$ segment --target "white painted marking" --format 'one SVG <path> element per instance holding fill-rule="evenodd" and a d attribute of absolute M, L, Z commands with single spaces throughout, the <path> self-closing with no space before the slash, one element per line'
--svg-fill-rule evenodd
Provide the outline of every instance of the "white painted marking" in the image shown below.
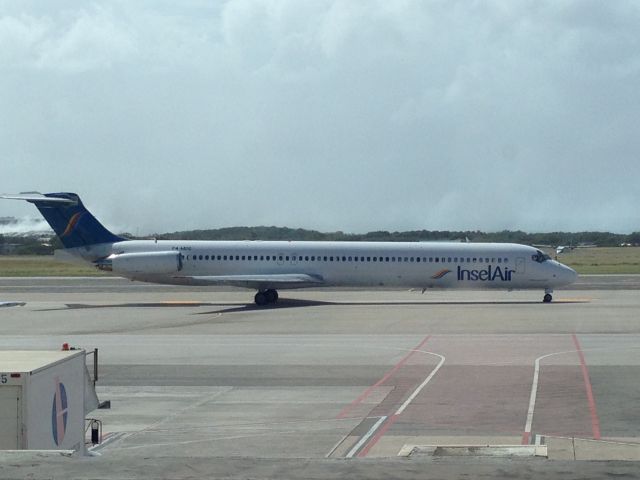
<path fill-rule="evenodd" d="M 537 394 L 539 374 L 539 368 L 541 357 L 535 359 L 534 366 L 534 372 L 531 390 L 530 393 L 530 397 L 527 415 L 524 432 L 529 435 L 531 432 L 533 417 L 535 405 Z"/>
<path fill-rule="evenodd" d="M 537 394 L 539 375 L 540 361 L 548 357 L 558 355 L 575 353 L 575 349 L 570 351 L 556 352 L 547 354 L 536 358 L 534 364 L 534 372 L 527 415 L 524 432 L 525 436 L 529 436 L 531 432 L 536 400 Z"/>
<path fill-rule="evenodd" d="M 349 433 L 346 434 L 342 436 L 342 437 L 333 447 L 325 456 L 325 458 L 329 458 L 336 450 L 346 439 L 349 435 Z"/>
<path fill-rule="evenodd" d="M 440 357 L 440 361 L 430 374 L 414 391 L 400 407 L 395 413 L 395 415 L 401 414 L 427 384 L 428 384 L 445 362 L 445 356 L 435 353 L 421 351 L 419 352 L 434 355 Z"/>
<path fill-rule="evenodd" d="M 401 406 L 396 411 L 394 415 L 400 415 L 431 380 L 442 366 L 445 361 L 445 356 L 436 353 L 420 350 L 414 350 L 412 351 L 436 356 L 440 358 L 440 362 L 437 365 L 426 378 L 413 392 Z M 347 458 L 351 458 L 366 442 L 377 430 L 382 424 L 386 420 L 387 416 L 384 416 L 373 426 L 365 436 L 361 438 L 359 442 L 354 446 L 346 456 Z"/>
<path fill-rule="evenodd" d="M 352 458 L 357 452 L 368 440 L 376 431 L 388 417 L 386 416 L 381 416 L 378 420 L 371 428 L 354 446 L 351 450 L 347 453 L 346 458 Z"/>

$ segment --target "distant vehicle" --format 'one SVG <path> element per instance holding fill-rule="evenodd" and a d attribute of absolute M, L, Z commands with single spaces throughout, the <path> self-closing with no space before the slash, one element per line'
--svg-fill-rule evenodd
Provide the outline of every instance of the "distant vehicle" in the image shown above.
<path fill-rule="evenodd" d="M 85 207 L 76 193 L 25 193 L 16 195 L 0 195 L 0 198 L 24 200 L 35 205 L 59 237 L 67 253 L 117 275 L 138 281 L 179 285 L 230 285 L 258 290 L 254 298 L 256 304 L 261 305 L 277 302 L 278 290 L 330 286 L 389 287 L 427 288 L 512 289 L 544 289 L 543 303 L 551 302 L 553 289 L 574 282 L 577 276 L 574 270 L 554 260 L 535 247 L 506 243 L 424 242 L 384 242 L 226 241 L 129 240 L 110 233 Z"/>

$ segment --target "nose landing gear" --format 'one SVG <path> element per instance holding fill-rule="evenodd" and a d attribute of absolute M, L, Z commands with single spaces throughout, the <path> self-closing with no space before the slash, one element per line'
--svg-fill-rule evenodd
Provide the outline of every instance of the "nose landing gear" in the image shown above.
<path fill-rule="evenodd" d="M 553 290 L 549 289 L 545 289 L 545 294 L 543 298 L 543 303 L 551 303 L 552 301 L 552 296 Z"/>
<path fill-rule="evenodd" d="M 255 303 L 260 306 L 263 306 L 268 304 L 277 302 L 278 298 L 278 292 L 274 289 L 266 289 L 268 290 L 258 291 L 254 298 Z"/>

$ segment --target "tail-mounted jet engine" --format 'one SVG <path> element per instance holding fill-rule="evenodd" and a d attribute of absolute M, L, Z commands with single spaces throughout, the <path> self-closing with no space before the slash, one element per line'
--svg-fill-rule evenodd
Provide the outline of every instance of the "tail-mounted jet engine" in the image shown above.
<path fill-rule="evenodd" d="M 182 254 L 172 251 L 165 252 L 148 252 L 113 254 L 97 264 L 98 268 L 111 271 L 125 275 L 128 274 L 170 274 L 178 272 L 182 269 Z"/>

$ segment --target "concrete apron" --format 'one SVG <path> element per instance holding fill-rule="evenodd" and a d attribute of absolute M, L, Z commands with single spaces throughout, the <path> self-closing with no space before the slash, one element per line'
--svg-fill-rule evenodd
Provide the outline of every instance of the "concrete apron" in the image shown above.
<path fill-rule="evenodd" d="M 410 458 L 424 456 L 445 457 L 459 456 L 488 457 L 541 457 L 556 460 L 640 461 L 640 444 L 610 441 L 575 438 L 544 436 L 544 445 L 419 445 L 405 444 L 399 452 L 398 456 Z"/>

